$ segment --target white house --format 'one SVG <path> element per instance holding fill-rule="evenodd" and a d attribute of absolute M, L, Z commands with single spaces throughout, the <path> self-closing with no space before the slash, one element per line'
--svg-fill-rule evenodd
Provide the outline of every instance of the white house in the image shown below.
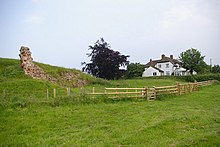
<path fill-rule="evenodd" d="M 188 73 L 190 72 L 182 67 L 181 68 L 181 63 L 178 59 L 174 59 L 172 54 L 170 57 L 166 57 L 163 53 L 163 55 L 161 55 L 161 59 L 157 60 L 154 60 L 150 59 L 150 62 L 147 63 L 146 66 L 145 70 L 142 75 L 142 77 L 156 76 L 171 75 L 176 75 L 181 76 L 190 74 Z M 195 71 L 194 74 L 196 74 Z"/>

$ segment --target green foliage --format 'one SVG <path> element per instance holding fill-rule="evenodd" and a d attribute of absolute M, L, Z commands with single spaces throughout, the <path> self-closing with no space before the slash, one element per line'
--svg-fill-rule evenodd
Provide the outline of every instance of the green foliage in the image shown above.
<path fill-rule="evenodd" d="M 204 61 L 204 57 L 206 56 L 202 56 L 200 52 L 196 49 L 192 48 L 190 49 L 189 49 L 185 51 L 180 54 L 180 59 L 182 62 L 182 66 L 187 69 L 190 70 L 191 75 L 192 74 L 194 70 L 195 71 L 198 73 L 206 72 L 204 70 L 206 69 L 207 65 Z"/>
<path fill-rule="evenodd" d="M 131 63 L 127 65 L 127 69 L 125 74 L 125 78 L 130 78 L 128 79 L 132 78 L 141 77 L 144 70 L 144 65 L 143 65 L 139 63 Z"/>
<path fill-rule="evenodd" d="M 220 81 L 220 74 L 203 74 L 201 75 L 195 75 L 193 76 L 196 81 L 203 81 L 212 80 L 216 80 Z"/>
<path fill-rule="evenodd" d="M 220 81 L 220 74 L 200 74 L 196 75 L 192 75 L 184 76 L 179 76 L 175 78 L 181 79 L 188 82 L 192 82 L 197 81 L 197 82 L 211 80 L 216 80 Z"/>
<path fill-rule="evenodd" d="M 214 73 L 220 73 L 220 66 L 218 65 L 214 65 L 212 68 L 211 72 Z"/>
<path fill-rule="evenodd" d="M 91 57 L 90 61 L 92 62 L 90 63 L 84 63 L 85 65 L 85 67 L 83 67 L 83 71 L 85 71 L 94 76 L 100 78 L 109 79 L 107 80 L 113 79 L 117 79 L 121 77 L 121 73 L 119 67 L 127 65 L 128 63 L 127 58 L 130 56 L 121 55 L 120 52 L 116 51 L 113 51 L 107 42 L 106 43 L 102 37 L 99 41 L 98 39 L 94 46 L 89 46 L 89 50 L 92 50 L 90 54 L 88 54 L 88 57 Z"/>
<path fill-rule="evenodd" d="M 28 106 L 28 102 L 24 100 L 14 99 L 14 102 L 19 101 L 17 106 L 6 108 L 0 107 L 0 146 L 120 146 L 118 145 L 127 146 L 218 146 L 220 143 L 219 127 L 220 129 L 220 103 L 219 99 L 220 95 L 220 84 L 203 88 L 198 92 L 180 96 L 167 98 L 160 101 L 151 102 L 134 100 L 132 101 L 108 101 L 107 103 L 87 104 L 87 98 L 84 98 L 84 105 L 72 105 L 71 98 L 58 98 L 54 99 L 53 103 L 47 101 L 43 104 Z"/>

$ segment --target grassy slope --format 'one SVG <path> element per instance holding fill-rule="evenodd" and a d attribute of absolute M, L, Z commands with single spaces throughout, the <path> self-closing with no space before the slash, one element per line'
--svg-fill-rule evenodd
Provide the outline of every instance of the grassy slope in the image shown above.
<path fill-rule="evenodd" d="M 0 58 L 0 96 L 4 96 L 3 91 L 5 91 L 7 97 L 38 98 L 46 98 L 46 89 L 48 89 L 50 94 L 49 95 L 51 98 L 53 95 L 53 88 L 57 88 L 57 96 L 66 96 L 66 87 L 61 87 L 57 84 L 53 84 L 47 81 L 36 80 L 29 77 L 25 75 L 23 71 L 20 67 L 20 60 L 10 59 Z M 39 66 L 44 69 L 45 72 L 54 77 L 59 77 L 61 72 L 65 71 L 66 72 L 71 72 L 75 74 L 80 75 L 78 78 L 88 81 L 88 85 L 84 86 L 87 93 L 92 91 L 92 87 L 96 87 L 96 91 L 104 92 L 104 87 L 142 87 L 149 86 L 147 87 L 166 85 L 170 85 L 175 84 L 176 80 L 174 79 L 159 79 L 161 80 L 145 78 L 147 79 L 120 80 L 118 81 L 108 81 L 101 79 L 97 79 L 83 73 L 77 70 L 64 68 L 40 63 L 35 63 Z M 71 88 L 71 94 L 76 96 L 80 92 L 79 88 Z M 62 81 L 65 82 L 67 81 Z M 68 81 L 67 84 L 68 86 Z"/>
<path fill-rule="evenodd" d="M 20 79 L 28 79 L 26 78 L 32 79 L 27 76 L 26 76 L 20 66 L 20 61 L 16 59 L 0 58 L 0 79 L 1 81 L 5 80 Z M 70 72 L 74 74 L 78 74 L 80 75 L 79 79 L 80 78 L 87 80 L 90 82 L 96 79 L 79 71 L 80 70 L 71 69 L 55 66 L 51 66 L 51 65 L 34 62 L 36 64 L 42 68 L 43 68 L 44 71 L 51 76 L 57 78 L 59 77 L 61 72 Z"/>
<path fill-rule="evenodd" d="M 57 93 L 63 96 L 66 95 L 66 89 L 65 87 L 61 87 L 57 84 L 53 84 L 47 81 L 33 79 L 24 74 L 24 72 L 21 68 L 20 65 L 20 61 L 15 59 L 0 58 L 0 96 L 2 97 L 4 92 L 2 91 L 5 91 L 7 97 L 12 97 L 35 98 L 45 98 L 46 96 L 46 89 L 49 89 L 50 96 L 52 96 L 53 87 L 57 89 Z M 59 77 L 61 72 L 70 72 L 74 74 L 81 75 L 77 78 L 86 80 L 89 83 L 108 85 L 109 85 L 109 82 L 101 79 L 97 79 L 83 73 L 77 70 L 73 69 L 68 69 L 60 67 L 47 65 L 48 64 L 36 63 L 38 65 L 45 70 L 45 72 L 54 77 Z M 76 89 L 72 88 L 72 93 L 75 92 L 79 92 L 78 88 Z M 64 81 L 62 82 L 67 82 L 67 86 L 68 85 L 68 81 Z"/>
<path fill-rule="evenodd" d="M 205 87 L 201 91 L 178 97 L 167 98 L 160 101 L 149 102 L 145 101 L 125 101 L 106 103 L 102 103 L 86 105 L 62 105 L 58 107 L 44 106 L 33 105 L 33 106 L 21 108 L 20 107 L 12 108 L 0 108 L 0 145 L 23 145 L 36 146 L 48 145 L 52 146 L 61 145 L 73 146 L 71 145 L 84 146 L 117 146 L 120 144 L 124 146 L 183 146 L 218 146 L 220 143 L 220 98 L 219 85 L 213 85 L 215 86 Z"/>
<path fill-rule="evenodd" d="M 48 89 L 52 91 L 53 88 L 58 88 L 59 91 L 62 91 L 60 87 L 58 85 L 50 83 L 50 82 L 38 80 L 33 79 L 26 75 L 24 73 L 20 66 L 20 61 L 18 60 L 12 59 L 0 58 L 0 94 L 1 98 L 3 95 L 3 91 L 5 91 L 7 97 L 29 97 L 36 98 L 45 97 L 45 93 L 46 89 Z"/>

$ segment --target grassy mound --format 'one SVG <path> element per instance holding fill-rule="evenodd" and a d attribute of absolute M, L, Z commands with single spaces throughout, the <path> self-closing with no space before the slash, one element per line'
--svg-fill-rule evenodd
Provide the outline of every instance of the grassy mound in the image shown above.
<path fill-rule="evenodd" d="M 95 78 L 89 75 L 85 74 L 78 70 L 74 69 L 70 69 L 61 67 L 53 66 L 46 64 L 35 62 L 34 63 L 36 64 L 44 70 L 50 76 L 61 80 L 57 83 L 59 86 L 59 82 L 64 83 L 64 85 L 68 86 L 73 87 L 73 85 L 68 85 L 68 81 L 62 81 L 62 79 L 61 77 L 63 73 L 68 73 L 72 75 L 75 75 L 75 79 L 73 80 L 84 80 L 88 83 L 86 84 L 93 84 L 97 83 L 104 84 L 108 84 L 108 82 L 106 80 L 100 79 Z M 33 79 L 29 77 L 30 76 L 25 75 L 21 67 L 20 66 L 20 61 L 16 59 L 14 59 L 0 58 L 0 81 L 12 80 L 17 79 L 17 80 L 22 79 Z"/>

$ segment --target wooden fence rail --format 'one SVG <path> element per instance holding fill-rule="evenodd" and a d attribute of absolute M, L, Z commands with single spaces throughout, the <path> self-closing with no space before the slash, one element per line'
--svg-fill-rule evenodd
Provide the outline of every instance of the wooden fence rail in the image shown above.
<path fill-rule="evenodd" d="M 191 83 L 185 83 L 181 84 L 177 82 L 175 85 L 169 86 L 163 86 L 150 88 L 146 87 L 142 88 L 105 88 L 105 91 L 103 92 L 95 92 L 95 87 L 93 87 L 93 92 L 87 94 L 98 95 L 111 95 L 111 98 L 126 97 L 145 98 L 148 100 L 155 100 L 157 96 L 174 94 L 176 95 L 180 95 L 190 93 L 196 91 L 198 91 L 200 86 L 206 86 L 211 85 L 216 81 L 214 80 L 210 80 L 208 81 L 199 82 Z"/>
<path fill-rule="evenodd" d="M 74 95 L 75 96 L 81 96 L 87 94 L 92 95 L 95 97 L 97 95 L 105 95 L 112 98 L 144 98 L 148 100 L 154 100 L 159 96 L 174 94 L 175 95 L 180 95 L 189 93 L 200 90 L 199 89 L 199 87 L 206 86 L 213 84 L 216 80 L 211 80 L 207 81 L 191 83 L 178 83 L 178 81 L 175 85 L 169 86 L 161 86 L 149 88 L 150 87 L 136 88 L 104 88 L 103 92 L 98 91 L 98 92 L 95 91 L 95 87 L 92 88 L 92 92 L 88 94 L 84 88 L 85 87 L 81 87 L 78 92 L 71 92 L 71 88 L 59 89 L 42 89 L 37 91 L 33 91 L 30 93 L 29 91 L 25 92 L 24 91 L 25 95 L 17 91 L 10 91 L 6 89 L 4 89 L 0 92 L 0 96 L 4 97 L 4 98 L 12 96 L 32 97 L 39 96 L 39 92 L 42 97 L 49 98 L 54 98 L 63 96 L 67 96 L 69 97 Z"/>

